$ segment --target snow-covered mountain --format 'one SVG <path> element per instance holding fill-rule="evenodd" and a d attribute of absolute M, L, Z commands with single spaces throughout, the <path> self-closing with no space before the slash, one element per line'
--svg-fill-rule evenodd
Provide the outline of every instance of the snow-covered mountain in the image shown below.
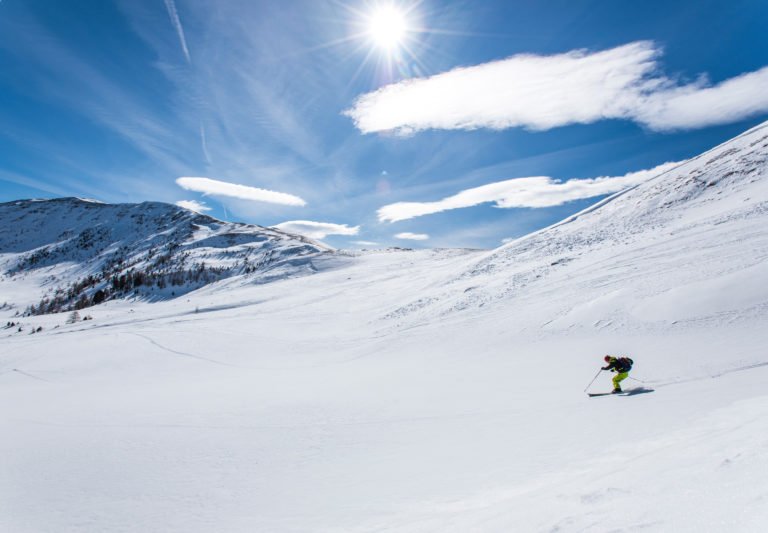
<path fill-rule="evenodd" d="M 23 533 L 43 531 L 230 532 L 508 532 L 699 531 L 763 532 L 768 512 L 768 398 L 768 211 L 768 122 L 637 187 L 611 197 L 565 221 L 489 252 L 434 250 L 321 256 L 335 268 L 320 268 L 313 276 L 288 276 L 263 284 L 241 283 L 238 276 L 161 302 L 115 299 L 89 309 L 92 321 L 67 323 L 68 313 L 14 318 L 15 309 L 0 308 L 0 315 L 14 324 L 0 333 L 0 530 Z M 636 364 L 624 386 L 635 395 L 588 398 L 584 391 L 610 391 L 610 374 L 600 371 L 605 353 L 630 355 Z M 61 241 L 22 239 L 4 259 L 9 270 L 35 250 Z M 2 300 L 12 291 L 39 290 L 43 276 L 26 286 L 21 271 L 1 283 Z"/>
<path fill-rule="evenodd" d="M 27 280 L 27 296 L 34 296 L 36 300 L 16 303 L 37 304 L 31 309 L 37 314 L 85 307 L 116 298 L 134 297 L 155 300 L 183 294 L 212 282 L 235 276 L 246 276 L 250 282 L 261 282 L 313 272 L 313 260 L 332 251 L 328 247 L 300 236 L 258 226 L 224 222 L 172 205 L 155 202 L 113 205 L 75 198 L 48 200 L 25 200 L 0 204 L 0 267 L 6 284 Z M 40 286 L 42 294 L 34 290 L 35 283 Z"/>
<path fill-rule="evenodd" d="M 469 308 L 517 306 L 543 300 L 559 301 L 559 310 L 530 320 L 571 327 L 625 327 L 638 322 L 700 320 L 730 312 L 760 314 L 768 300 L 768 139 L 767 122 L 715 148 L 641 184 L 607 198 L 557 224 L 518 239 L 479 258 L 470 260 L 464 269 L 447 278 L 429 295 L 419 294 L 399 311 L 427 320 Z"/>

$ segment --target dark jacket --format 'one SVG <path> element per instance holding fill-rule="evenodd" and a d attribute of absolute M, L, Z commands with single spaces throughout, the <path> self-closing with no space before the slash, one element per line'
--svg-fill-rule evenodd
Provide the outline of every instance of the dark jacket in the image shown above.
<path fill-rule="evenodd" d="M 602 370 L 610 370 L 618 373 L 629 372 L 632 367 L 632 360 L 628 358 L 624 357 L 617 358 L 612 356 L 609 363 L 606 367 L 602 367 Z"/>

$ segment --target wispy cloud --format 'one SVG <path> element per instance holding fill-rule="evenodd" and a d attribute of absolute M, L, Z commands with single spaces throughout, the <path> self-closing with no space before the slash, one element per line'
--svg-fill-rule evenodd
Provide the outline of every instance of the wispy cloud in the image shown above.
<path fill-rule="evenodd" d="M 358 235 L 361 226 L 351 227 L 345 224 L 340 224 L 321 222 L 297 220 L 299 221 L 288 221 L 272 226 L 275 228 L 286 232 L 299 234 L 311 238 L 318 239 L 322 239 L 330 235 Z"/>
<path fill-rule="evenodd" d="M 328 166 L 328 147 L 324 135 L 316 134 L 319 120 L 324 124 L 328 113 L 317 102 L 329 88 L 344 82 L 328 78 L 330 57 L 298 64 L 278 59 L 285 51 L 300 48 L 315 37 L 303 31 L 284 31 L 301 23 L 307 17 L 296 17 L 295 9 L 283 2 L 176 2 L 185 30 L 190 30 L 190 21 L 194 21 L 196 30 L 203 31 L 207 38 L 190 43 L 196 59 L 189 69 L 175 67 L 173 58 L 178 54 L 178 39 L 168 40 L 167 19 L 158 18 L 154 9 L 133 0 L 118 0 L 133 29 L 154 51 L 160 59 L 157 66 L 173 85 L 172 92 L 158 96 L 175 113 L 181 123 L 173 123 L 175 136 L 151 146 L 179 146 L 188 157 L 192 146 L 202 146 L 198 156 L 209 170 L 202 174 L 241 175 L 247 172 L 258 172 L 260 182 L 265 188 L 279 190 L 287 182 L 302 188 L 313 184 L 313 193 L 321 196 L 323 185 L 309 169 Z M 193 168 L 200 162 L 186 160 L 184 168 Z M 173 6 L 167 10 L 173 20 Z"/>
<path fill-rule="evenodd" d="M 246 200 L 263 202 L 293 206 L 305 206 L 306 202 L 301 198 L 294 195 L 216 180 L 205 177 L 181 177 L 176 180 L 177 184 L 184 189 L 216 196 L 222 196 Z"/>
<path fill-rule="evenodd" d="M 640 41 L 611 49 L 592 53 L 581 50 L 550 56 L 516 55 L 504 60 L 449 71 L 435 76 L 396 83 L 359 97 L 351 109 L 344 111 L 363 133 L 390 131 L 406 134 L 429 129 L 468 129 L 487 128 L 499 130 L 515 127 L 543 130 L 575 123 L 587 124 L 606 119 L 629 119 L 656 130 L 687 129 L 732 122 L 768 110 L 768 67 L 711 86 L 703 76 L 694 83 L 683 84 L 660 73 L 659 59 L 663 52 L 653 41 Z"/>
<path fill-rule="evenodd" d="M 462 191 L 452 196 L 433 202 L 400 202 L 384 206 L 377 211 L 379 222 L 394 222 L 454 209 L 470 207 L 486 203 L 494 203 L 497 208 L 513 208 L 528 207 L 537 208 L 557 206 L 571 201 L 614 193 L 658 175 L 674 167 L 680 163 L 666 163 L 650 169 L 634 172 L 618 177 L 602 177 L 587 179 L 574 179 L 563 182 L 549 177 L 523 177 L 492 183 Z"/>
<path fill-rule="evenodd" d="M 55 33 L 42 26 L 31 14 L 25 13 L 7 35 L 11 36 L 18 49 L 24 52 L 18 59 L 35 66 L 25 83 L 40 91 L 39 96 L 51 105 L 63 106 L 71 112 L 78 112 L 91 122 L 107 129 L 124 138 L 150 158 L 153 163 L 171 169 L 181 166 L 179 154 L 175 149 L 179 146 L 178 139 L 182 137 L 177 128 L 171 128 L 166 120 L 147 111 L 147 99 L 131 89 L 129 84 L 121 83 L 93 64 L 71 47 Z M 8 31 L 4 26 L 2 32 Z"/>
<path fill-rule="evenodd" d="M 20 185 L 58 196 L 66 196 L 71 193 L 71 189 L 69 190 L 59 187 L 55 184 L 43 181 L 39 179 L 29 177 L 8 171 L 4 170 L 0 170 L 0 182 L 6 182 Z"/>
<path fill-rule="evenodd" d="M 208 151 L 205 128 L 201 122 L 200 127 L 200 131 L 201 147 L 203 155 L 205 159 L 206 163 L 210 165 L 212 162 L 209 151 Z"/>
<path fill-rule="evenodd" d="M 191 63 L 191 57 L 187 45 L 184 32 L 174 0 L 165 0 L 165 3 L 171 22 L 177 33 L 183 53 L 188 63 Z"/>
<path fill-rule="evenodd" d="M 182 200 L 176 202 L 175 205 L 196 212 L 201 213 L 211 211 L 211 208 L 204 203 L 198 202 L 194 200 Z"/>
<path fill-rule="evenodd" d="M 405 240 L 411 240 L 420 241 L 427 240 L 430 238 L 428 234 L 420 234 L 408 232 L 398 233 L 398 234 L 394 235 L 395 238 Z"/>

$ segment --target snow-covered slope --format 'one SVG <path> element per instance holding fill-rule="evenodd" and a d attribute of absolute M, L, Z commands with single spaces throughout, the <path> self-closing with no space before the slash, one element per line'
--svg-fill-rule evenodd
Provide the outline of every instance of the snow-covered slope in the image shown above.
<path fill-rule="evenodd" d="M 744 220 L 760 220 L 768 215 L 768 124 L 763 124 L 646 182 L 614 195 L 583 211 L 549 228 L 517 240 L 495 251 L 482 261 L 478 267 L 498 270 L 517 262 L 543 257 L 561 257 L 567 261 L 585 253 L 593 253 L 598 248 L 627 248 L 671 241 L 682 235 L 710 230 L 716 226 Z"/>
<path fill-rule="evenodd" d="M 74 198 L 49 200 L 26 200 L 0 204 L 0 271 L 4 272 L 3 285 L 24 285 L 23 291 L 14 290 L 15 299 L 8 301 L 17 305 L 37 304 L 38 312 L 49 312 L 87 306 L 114 298 L 137 297 L 155 299 L 179 295 L 212 282 L 238 275 L 247 275 L 250 281 L 266 281 L 313 271 L 312 259 L 331 251 L 328 247 L 300 236 L 258 226 L 224 222 L 172 205 L 154 202 L 113 205 Z M 46 299 L 41 305 L 37 303 L 44 294 Z"/>
<path fill-rule="evenodd" d="M 573 327 L 630 327 L 642 323 L 701 320 L 735 314 L 763 314 L 768 297 L 768 284 L 756 280 L 768 280 L 768 154 L 768 124 L 763 124 L 642 184 L 612 196 L 556 225 L 518 239 L 472 262 L 429 297 L 421 295 L 402 310 L 429 321 L 434 316 L 491 304 L 494 309 L 523 305 L 542 300 L 558 301 L 558 309 L 530 317 L 525 324 Z"/>
<path fill-rule="evenodd" d="M 700 157 L 555 226 L 488 253 L 442 250 L 359 254 L 316 273 L 258 285 L 242 285 L 235 277 L 159 303 L 116 300 L 89 309 L 95 320 L 68 324 L 64 314 L 23 318 L 20 327 L 0 331 L 0 530 L 24 533 L 41 531 L 242 532 L 447 532 L 764 531 L 768 513 L 768 390 L 768 301 L 766 185 L 766 124 Z M 582 392 L 601 367 L 604 353 L 630 354 L 637 363 L 625 387 L 639 389 L 634 396 L 589 398 Z M 610 376 L 600 372 L 591 390 L 609 390 Z"/>

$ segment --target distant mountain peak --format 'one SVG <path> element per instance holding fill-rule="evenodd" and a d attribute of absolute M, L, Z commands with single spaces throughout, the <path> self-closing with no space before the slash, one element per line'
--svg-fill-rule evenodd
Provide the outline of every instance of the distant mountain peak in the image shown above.
<path fill-rule="evenodd" d="M 216 281 L 238 276 L 249 282 L 264 282 L 314 272 L 313 259 L 332 252 L 331 248 L 307 238 L 274 229 L 239 223 L 229 223 L 173 205 L 159 202 L 145 202 L 138 204 L 108 204 L 81 198 L 70 197 L 45 200 L 22 200 L 0 204 L 0 269 L 6 276 L 44 279 L 46 287 L 43 298 L 29 309 L 35 314 L 81 308 L 115 298 L 140 298 L 159 299 L 177 296 Z"/>

